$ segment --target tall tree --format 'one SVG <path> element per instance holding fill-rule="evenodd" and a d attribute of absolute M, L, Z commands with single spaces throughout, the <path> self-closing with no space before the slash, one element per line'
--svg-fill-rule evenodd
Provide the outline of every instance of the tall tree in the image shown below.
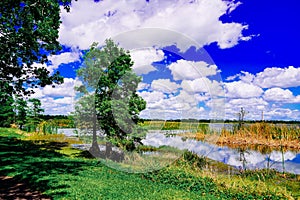
<path fill-rule="evenodd" d="M 136 92 L 138 85 L 141 81 L 141 77 L 139 77 L 133 72 L 132 67 L 133 63 L 129 54 L 125 53 L 117 58 L 104 70 L 104 74 L 100 77 L 96 93 L 96 111 L 101 129 L 105 131 L 108 139 L 114 144 L 128 150 L 134 150 L 136 142 L 141 142 L 141 138 L 145 131 L 139 126 L 136 125 L 140 120 L 139 113 L 146 108 L 146 103 Z"/>
<path fill-rule="evenodd" d="M 28 87 L 33 87 L 49 85 L 55 83 L 62 83 L 63 79 L 58 72 L 52 75 L 49 72 L 45 67 L 33 67 L 33 62 L 42 63 L 47 62 L 47 56 L 50 54 L 54 54 L 60 49 L 60 45 L 58 41 L 58 30 L 61 22 L 60 19 L 60 5 L 62 5 L 69 11 L 71 0 L 45 0 L 41 1 L 31 0 L 1 0 L 0 3 L 0 81 L 6 82 L 12 86 L 11 90 L 6 92 L 13 93 L 29 93 L 33 91 L 28 89 Z"/>
<path fill-rule="evenodd" d="M 78 88 L 83 91 L 91 90 L 95 91 L 95 95 L 94 126 L 99 125 L 100 129 L 104 131 L 106 136 L 109 141 L 118 146 L 131 150 L 135 148 L 134 141 L 141 141 L 137 134 L 143 131 L 135 124 L 140 120 L 138 116 L 141 110 L 145 109 L 146 103 L 141 97 L 136 94 L 136 91 L 138 84 L 141 80 L 132 70 L 133 63 L 128 52 L 121 48 L 110 39 L 107 39 L 103 48 L 97 48 L 98 43 L 94 43 L 86 54 L 84 60 L 84 65 L 77 71 L 77 75 L 82 79 L 84 86 Z M 93 134 L 94 138 L 92 148 L 97 146 L 96 133 L 94 130 Z"/>

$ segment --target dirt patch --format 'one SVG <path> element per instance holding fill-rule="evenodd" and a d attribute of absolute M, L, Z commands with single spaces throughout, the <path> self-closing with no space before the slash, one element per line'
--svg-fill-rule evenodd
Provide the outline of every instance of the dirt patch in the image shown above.
<path fill-rule="evenodd" d="M 15 179 L 12 177 L 4 176 L 0 176 L 0 200 L 30 200 L 51 200 L 52 198 L 46 195 L 45 195 L 38 191 L 31 189 L 29 185 L 24 182 L 19 181 Z"/>

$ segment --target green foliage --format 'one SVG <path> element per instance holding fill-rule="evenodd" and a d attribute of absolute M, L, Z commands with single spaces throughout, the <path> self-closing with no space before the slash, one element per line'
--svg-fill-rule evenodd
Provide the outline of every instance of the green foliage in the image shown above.
<path fill-rule="evenodd" d="M 32 65 L 34 62 L 41 63 L 47 62 L 47 55 L 54 54 L 61 49 L 58 39 L 58 30 L 61 22 L 60 19 L 60 4 L 64 5 L 68 11 L 71 0 L 46 0 L 42 1 L 28 0 L 1 0 L 0 3 L 0 53 L 1 51 L 0 60 L 0 80 L 12 84 L 11 92 L 17 93 L 22 92 L 27 94 L 34 91 L 26 88 L 49 85 L 55 83 L 63 83 L 63 78 L 57 72 L 51 76 L 49 72 L 45 67 L 41 67 L 37 68 Z"/>
<path fill-rule="evenodd" d="M 77 101 L 75 105 L 75 112 L 71 114 L 73 118 L 77 128 L 81 129 L 83 132 L 83 130 L 87 130 L 88 131 L 93 129 L 95 114 L 95 103 L 94 105 L 95 100 L 95 96 L 92 94 L 87 94 L 83 96 L 78 100 Z"/>
<path fill-rule="evenodd" d="M 15 115 L 14 110 L 13 103 L 14 105 L 14 100 L 10 91 L 11 87 L 8 83 L 0 81 L 0 127 L 10 127 L 10 124 L 12 124 L 14 120 Z"/>
<path fill-rule="evenodd" d="M 38 129 L 42 129 L 43 128 L 42 124 L 39 128 L 38 125 L 42 122 L 41 115 L 43 111 L 44 113 L 44 109 L 41 108 L 41 102 L 39 99 L 33 98 L 28 100 L 29 103 L 26 116 L 27 116 L 26 120 L 26 124 L 24 124 L 24 130 L 30 132 L 34 131 L 32 132 L 41 131 Z"/>
<path fill-rule="evenodd" d="M 44 109 L 41 108 L 41 101 L 39 99 L 33 98 L 31 99 L 29 99 L 29 103 L 31 103 L 28 110 L 28 123 L 31 124 L 35 125 L 35 126 L 41 122 L 41 121 L 40 117 L 42 112 L 44 112 Z"/>
<path fill-rule="evenodd" d="M 27 115 L 28 108 L 27 101 L 21 97 L 16 97 L 15 103 L 16 107 L 15 106 L 16 112 L 16 122 L 20 127 L 21 130 L 26 123 Z"/>
<path fill-rule="evenodd" d="M 207 163 L 207 161 L 205 157 L 200 157 L 195 153 L 189 151 L 185 151 L 182 156 L 183 157 L 182 161 L 188 163 L 188 164 L 197 168 L 202 169 Z"/>
<path fill-rule="evenodd" d="M 134 142 L 140 142 L 140 138 L 145 132 L 143 128 L 136 125 L 140 120 L 138 116 L 140 112 L 146 107 L 146 103 L 141 97 L 136 94 L 136 90 L 141 78 L 139 77 L 133 72 L 132 67 L 133 63 L 129 54 L 124 49 L 120 48 L 110 39 L 106 41 L 104 48 L 97 48 L 97 43 L 94 43 L 86 54 L 84 60 L 84 66 L 77 71 L 77 75 L 82 78 L 84 85 L 77 88 L 78 91 L 86 94 L 86 95 L 79 100 L 76 108 L 75 117 L 79 117 L 82 122 L 88 121 L 93 122 L 91 125 L 96 126 L 94 119 L 97 117 L 97 124 L 105 133 L 109 141 L 116 145 L 128 150 L 133 150 L 135 147 Z M 86 93 L 90 89 L 95 89 L 95 95 Z"/>

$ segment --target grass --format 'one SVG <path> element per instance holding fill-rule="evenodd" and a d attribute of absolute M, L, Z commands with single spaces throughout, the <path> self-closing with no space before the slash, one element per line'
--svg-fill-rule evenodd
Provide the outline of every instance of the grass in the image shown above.
<path fill-rule="evenodd" d="M 72 149 L 69 144 L 70 141 L 65 140 L 62 136 L 48 136 L 44 138 L 33 136 L 26 136 L 17 130 L 11 129 L 0 129 L 0 158 L 1 162 L 0 171 L 0 175 L 13 176 L 18 179 L 29 183 L 31 187 L 51 196 L 55 199 L 285 199 L 300 198 L 299 189 L 299 176 L 285 174 L 286 177 L 277 172 L 269 171 L 267 176 L 267 172 L 259 171 L 247 172 L 240 174 L 235 170 L 223 164 L 203 158 L 200 158 L 190 153 L 186 153 L 179 159 L 163 169 L 147 173 L 139 173 L 135 174 L 122 172 L 108 167 L 97 160 L 92 158 L 85 152 Z M 228 171 L 232 171 L 232 175 L 225 174 L 226 166 Z"/>
<path fill-rule="evenodd" d="M 235 148 L 246 147 L 257 150 L 269 148 L 280 150 L 283 148 L 285 151 L 286 149 L 293 150 L 300 150 L 300 131 L 299 127 L 290 125 L 290 126 L 282 124 L 283 125 L 278 125 L 267 123 L 253 123 L 255 124 L 244 125 L 240 130 L 235 127 L 231 130 L 225 128 L 220 131 L 222 132 L 215 132 L 211 131 L 209 134 L 205 131 L 190 132 L 181 134 L 180 135 L 187 138 L 194 138 L 198 140 L 204 141 L 209 141 L 211 140 L 219 145 L 224 145 Z"/>
<path fill-rule="evenodd" d="M 146 121 L 141 124 L 141 125 L 149 130 L 189 130 L 193 132 L 197 132 L 202 131 L 200 132 L 208 133 L 209 131 L 209 124 L 207 123 L 189 122 L 181 122 L 163 121 Z"/>

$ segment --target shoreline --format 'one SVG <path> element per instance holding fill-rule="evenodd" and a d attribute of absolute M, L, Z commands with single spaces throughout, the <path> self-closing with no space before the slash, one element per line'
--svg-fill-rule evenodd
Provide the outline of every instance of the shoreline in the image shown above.
<path fill-rule="evenodd" d="M 253 147 L 253 148 L 258 146 L 265 147 L 273 149 L 280 149 L 296 151 L 300 151 L 300 140 L 288 140 L 284 139 L 282 140 L 268 139 L 256 137 L 257 138 L 251 137 L 248 135 L 238 135 L 224 136 L 221 134 L 205 134 L 197 132 L 198 133 L 185 133 L 179 134 L 177 135 L 185 138 L 194 139 L 195 139 L 199 141 L 205 141 L 210 143 L 214 143 L 220 146 L 237 147 L 235 148 L 248 147 Z"/>

